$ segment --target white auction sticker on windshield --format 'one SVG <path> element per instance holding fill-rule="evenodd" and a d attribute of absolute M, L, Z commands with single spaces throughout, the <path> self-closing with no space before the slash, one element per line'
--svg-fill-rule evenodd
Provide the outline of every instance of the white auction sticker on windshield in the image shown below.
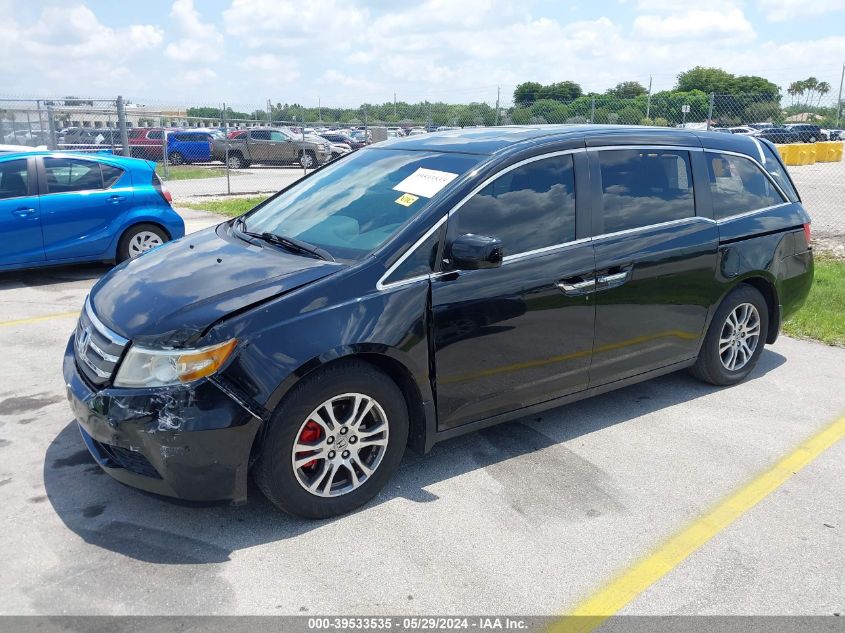
<path fill-rule="evenodd" d="M 431 198 L 458 176 L 458 174 L 447 172 L 422 168 L 418 168 L 416 171 L 392 188 L 398 191 L 428 198 Z"/>

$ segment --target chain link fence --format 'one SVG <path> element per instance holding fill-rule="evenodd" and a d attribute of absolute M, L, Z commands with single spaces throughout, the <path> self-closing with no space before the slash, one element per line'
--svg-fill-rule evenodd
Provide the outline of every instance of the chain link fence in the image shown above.
<path fill-rule="evenodd" d="M 757 136 L 777 143 L 814 222 L 815 236 L 845 242 L 845 164 L 842 160 L 845 121 L 840 100 L 827 94 L 810 97 L 757 94 L 729 95 L 694 92 L 682 93 L 665 92 L 625 99 L 607 95 L 588 95 L 569 100 L 544 99 L 502 107 L 497 103 L 446 104 L 441 102 L 366 104 L 356 108 L 308 107 L 270 102 L 248 105 L 139 103 L 117 97 L 113 99 L 63 98 L 41 100 L 0 98 L 0 142 L 79 152 L 110 152 L 153 160 L 177 203 L 218 196 L 270 194 L 288 185 L 316 166 L 364 146 L 398 136 L 424 134 L 443 129 L 522 124 L 613 124 L 685 128 Z"/>

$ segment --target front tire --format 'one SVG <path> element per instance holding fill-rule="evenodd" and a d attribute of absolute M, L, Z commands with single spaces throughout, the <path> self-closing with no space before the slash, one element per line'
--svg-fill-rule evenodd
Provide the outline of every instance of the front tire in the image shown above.
<path fill-rule="evenodd" d="M 311 150 L 303 152 L 300 156 L 299 163 L 303 168 L 308 169 L 316 168 L 318 166 L 318 162 L 316 156 Z"/>
<path fill-rule="evenodd" d="M 384 373 L 364 361 L 351 360 L 337 362 L 306 377 L 286 396 L 273 415 L 253 472 L 256 484 L 273 504 L 291 514 L 310 519 L 326 518 L 346 513 L 366 503 L 380 491 L 399 466 L 408 438 L 408 415 L 404 397 L 395 383 Z"/>
<path fill-rule="evenodd" d="M 121 238 L 118 246 L 117 259 L 118 263 L 136 257 L 153 248 L 160 246 L 170 240 L 169 237 L 163 229 L 153 224 L 146 223 L 134 226 L 127 230 Z"/>
<path fill-rule="evenodd" d="M 723 386 L 735 384 L 744 380 L 756 365 L 763 350 L 768 334 L 769 321 L 767 304 L 761 293 L 755 288 L 746 284 L 742 284 L 729 293 L 717 310 L 709 327 L 695 364 L 689 369 L 693 375 L 703 381 L 715 385 Z"/>
<path fill-rule="evenodd" d="M 183 156 L 182 156 L 180 152 L 173 152 L 168 156 L 169 160 L 172 165 L 181 165 L 185 164 L 185 160 Z"/>

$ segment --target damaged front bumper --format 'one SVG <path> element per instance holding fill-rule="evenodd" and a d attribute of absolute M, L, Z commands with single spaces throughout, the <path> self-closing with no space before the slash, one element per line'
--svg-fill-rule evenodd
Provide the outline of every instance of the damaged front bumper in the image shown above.
<path fill-rule="evenodd" d="M 253 441 L 261 423 L 260 418 L 250 411 L 229 391 L 206 379 L 185 385 L 144 389 L 106 388 L 98 391 L 91 388 L 80 375 L 75 362 L 72 338 L 65 351 L 63 369 L 68 398 L 86 445 L 97 462 L 109 475 L 125 484 L 158 494 L 194 501 L 227 501 L 238 503 L 246 501 L 247 474 Z"/>

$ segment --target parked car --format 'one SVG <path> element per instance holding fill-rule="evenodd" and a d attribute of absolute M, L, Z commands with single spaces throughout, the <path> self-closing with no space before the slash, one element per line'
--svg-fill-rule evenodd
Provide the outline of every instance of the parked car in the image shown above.
<path fill-rule="evenodd" d="M 375 496 L 399 466 L 406 444 L 425 453 L 438 441 L 685 368 L 710 384 L 731 385 L 746 379 L 781 326 L 804 302 L 814 276 L 808 216 L 773 145 L 736 135 L 654 128 L 524 126 L 431 134 L 382 142 L 317 170 L 242 216 L 150 252 L 108 273 L 92 290 L 65 352 L 63 371 L 70 403 L 89 451 L 108 474 L 131 486 L 184 499 L 245 502 L 249 470 L 270 501 L 290 513 L 313 518 L 347 513 Z"/>
<path fill-rule="evenodd" d="M 813 143 L 828 140 L 826 136 L 818 125 L 802 124 L 793 124 L 786 126 L 791 130 L 798 135 L 802 142 Z"/>
<path fill-rule="evenodd" d="M 829 140 L 834 141 L 845 141 L 845 130 L 839 129 L 829 129 L 828 134 Z"/>
<path fill-rule="evenodd" d="M 357 140 L 349 135 L 337 132 L 327 132 L 319 135 L 331 143 L 346 144 L 351 150 L 356 150 L 366 146 L 366 143 L 362 140 Z"/>
<path fill-rule="evenodd" d="M 170 195 L 163 187 L 149 162 L 106 154 L 85 155 L 57 152 L 30 152 L 0 155 L 0 270 L 6 270 L 91 261 L 123 261 L 184 235 L 184 222 L 172 208 Z"/>
<path fill-rule="evenodd" d="M 164 128 L 149 128 L 142 127 L 129 130 L 128 135 L 128 140 L 130 148 L 130 156 L 150 160 L 159 161 L 163 160 L 164 132 Z"/>
<path fill-rule="evenodd" d="M 207 132 L 185 130 L 172 132 L 167 135 L 168 151 L 168 159 L 171 164 L 176 165 L 199 162 L 207 162 L 211 160 L 212 146 L 212 135 Z"/>
<path fill-rule="evenodd" d="M 330 152 L 330 160 L 335 160 L 340 157 L 351 152 L 352 150 L 349 145 L 342 143 L 333 143 L 329 142 Z"/>
<path fill-rule="evenodd" d="M 372 142 L 371 135 L 368 130 L 361 129 L 359 130 L 352 130 L 349 135 L 359 144 L 367 145 Z"/>
<path fill-rule="evenodd" d="M 256 128 L 250 128 L 244 136 L 222 140 L 215 139 L 212 143 L 212 160 L 227 162 L 231 169 L 240 169 L 254 163 L 265 164 L 300 164 L 307 168 L 313 168 L 328 161 L 331 155 L 330 143 L 322 138 L 306 135 L 304 139 L 282 128 Z"/>
<path fill-rule="evenodd" d="M 754 135 L 759 130 L 746 126 L 737 126 L 729 128 L 730 132 L 734 134 L 747 135 Z"/>
<path fill-rule="evenodd" d="M 797 132 L 787 127 L 769 127 L 758 130 L 754 136 L 756 138 L 765 139 L 777 144 L 792 143 L 796 143 L 801 142 L 801 137 Z"/>

